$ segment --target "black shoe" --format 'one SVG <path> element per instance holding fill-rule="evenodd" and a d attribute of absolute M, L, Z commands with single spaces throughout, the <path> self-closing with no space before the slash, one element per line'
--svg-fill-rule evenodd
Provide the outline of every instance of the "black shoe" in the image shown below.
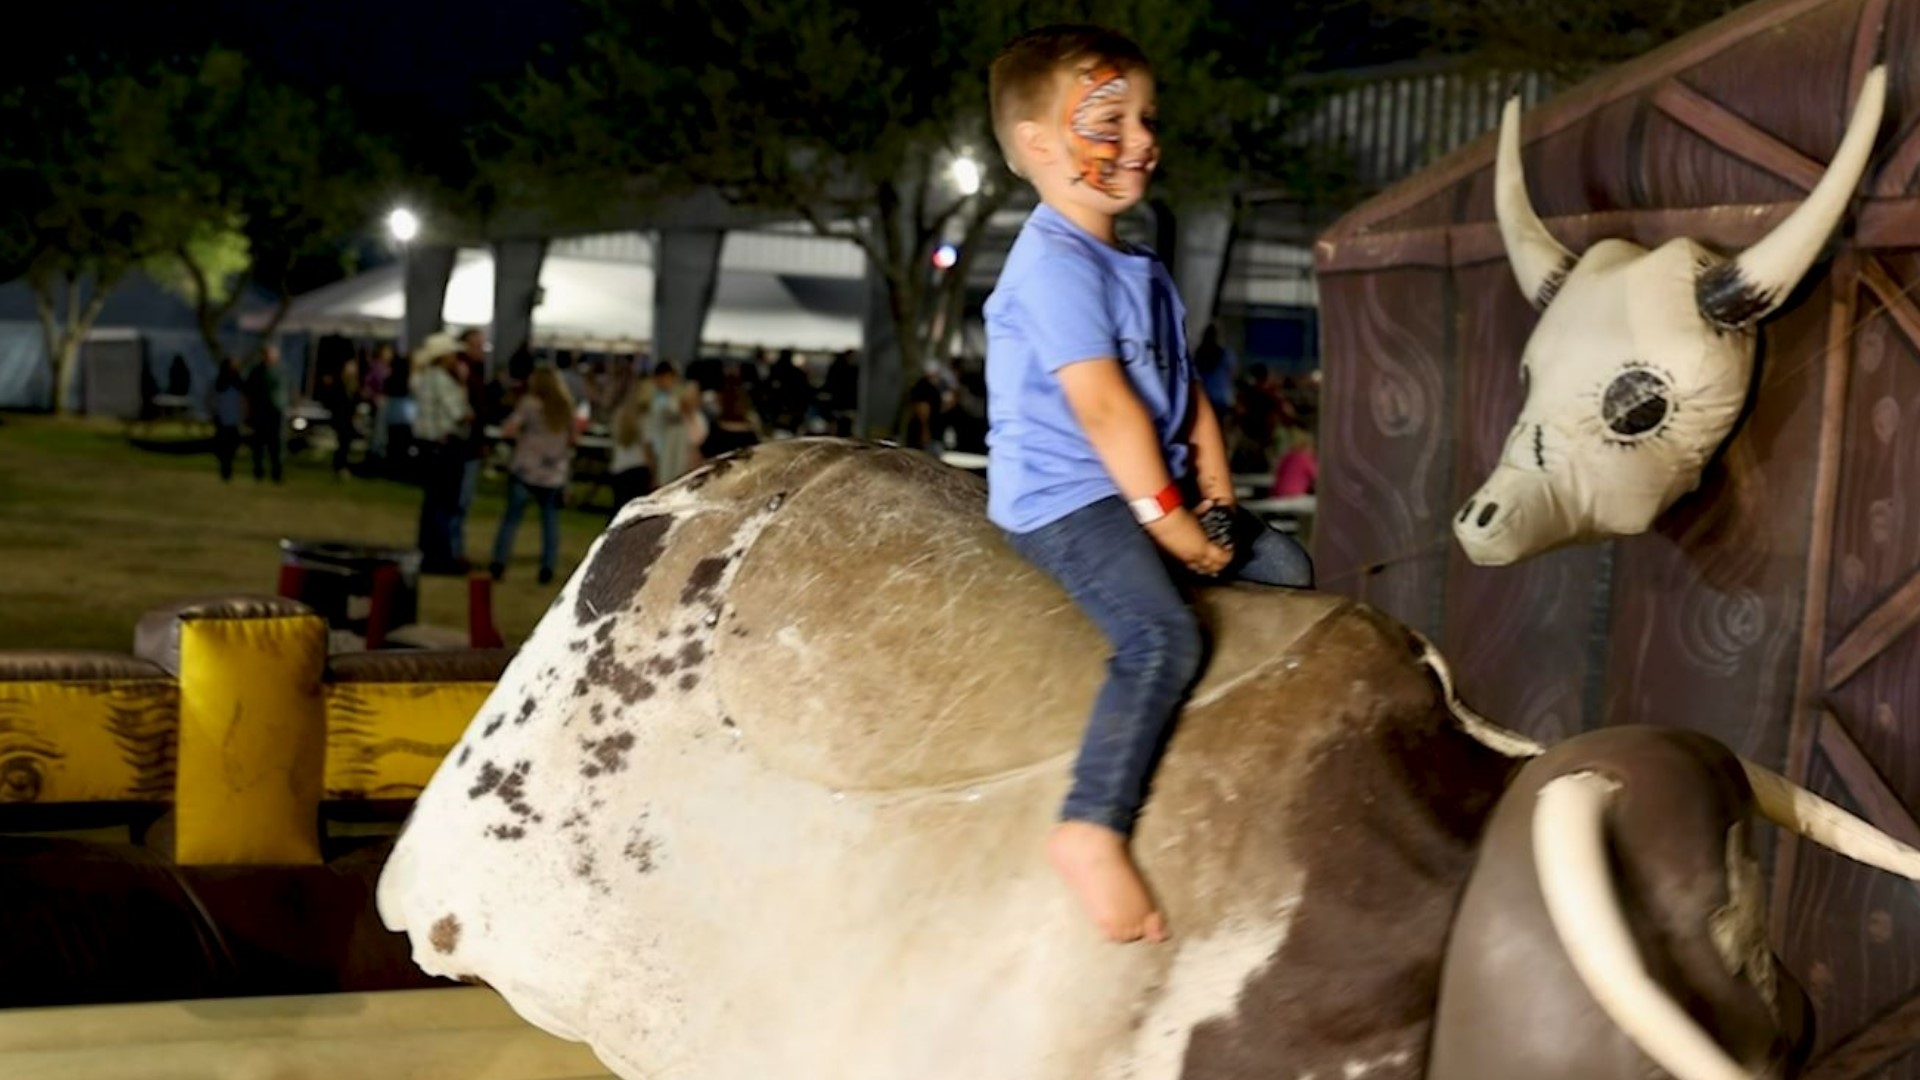
<path fill-rule="evenodd" d="M 504 564 L 499 562 L 494 562 L 489 564 L 489 572 L 493 581 L 498 582 L 502 581 L 506 572 L 506 568 Z"/>
<path fill-rule="evenodd" d="M 555 575 L 553 570 L 549 568 L 541 568 L 538 573 L 538 583 L 543 586 L 551 583 Z"/>

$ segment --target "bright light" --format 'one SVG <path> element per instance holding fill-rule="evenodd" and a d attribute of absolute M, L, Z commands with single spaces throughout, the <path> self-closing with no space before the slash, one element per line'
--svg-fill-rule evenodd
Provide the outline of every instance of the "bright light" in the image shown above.
<path fill-rule="evenodd" d="M 404 208 L 396 208 L 387 216 L 387 226 L 394 239 L 403 244 L 411 241 L 418 235 L 420 228 L 420 221 L 412 211 Z"/>
<path fill-rule="evenodd" d="M 940 244 L 932 254 L 932 263 L 939 270 L 949 270 L 957 263 L 957 248 L 951 244 Z"/>
<path fill-rule="evenodd" d="M 961 196 L 972 196 L 978 192 L 981 185 L 982 174 L 980 164 L 969 156 L 964 155 L 954 159 L 949 168 L 950 181 Z"/>

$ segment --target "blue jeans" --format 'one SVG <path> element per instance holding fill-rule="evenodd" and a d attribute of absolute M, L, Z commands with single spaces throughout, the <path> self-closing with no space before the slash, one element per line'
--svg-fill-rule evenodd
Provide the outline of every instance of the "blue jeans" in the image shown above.
<path fill-rule="evenodd" d="M 506 509 L 495 538 L 491 562 L 504 566 L 510 560 L 516 531 L 530 501 L 539 507 L 541 519 L 541 536 L 540 569 L 549 575 L 555 570 L 560 543 L 558 514 L 562 489 L 528 485 L 517 477 L 510 478 Z"/>
<path fill-rule="evenodd" d="M 447 523 L 448 543 L 455 559 L 464 559 L 466 550 L 465 529 L 467 516 L 476 494 L 481 461 L 468 455 L 462 464 L 456 504 Z"/>
<path fill-rule="evenodd" d="M 1029 533 L 1007 535 L 1014 550 L 1054 578 L 1104 634 L 1112 647 L 1107 679 L 1095 700 L 1061 818 L 1098 824 L 1130 837 L 1177 714 L 1204 666 L 1205 646 L 1198 620 L 1176 586 L 1175 573 L 1201 581 L 1168 559 L 1119 498 L 1110 496 Z M 1239 509 L 1233 561 L 1217 580 L 1237 579 L 1270 585 L 1310 589 L 1314 577 L 1310 558 L 1295 541 Z"/>

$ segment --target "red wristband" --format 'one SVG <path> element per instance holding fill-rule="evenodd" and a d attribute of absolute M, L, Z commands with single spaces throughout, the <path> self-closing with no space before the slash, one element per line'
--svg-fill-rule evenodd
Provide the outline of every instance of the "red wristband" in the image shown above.
<path fill-rule="evenodd" d="M 1161 519 L 1183 505 L 1183 497 L 1177 484 L 1171 483 L 1153 496 L 1132 500 L 1128 504 L 1139 522 L 1144 525 Z"/>

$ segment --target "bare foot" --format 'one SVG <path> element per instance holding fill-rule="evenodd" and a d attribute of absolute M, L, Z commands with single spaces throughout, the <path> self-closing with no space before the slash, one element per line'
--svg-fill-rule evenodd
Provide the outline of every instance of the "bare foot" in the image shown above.
<path fill-rule="evenodd" d="M 1055 826 L 1047 842 L 1047 856 L 1102 933 L 1116 942 L 1147 941 L 1157 943 L 1168 939 L 1165 923 L 1129 854 L 1124 837 L 1108 828 L 1086 822 L 1068 821 Z"/>

